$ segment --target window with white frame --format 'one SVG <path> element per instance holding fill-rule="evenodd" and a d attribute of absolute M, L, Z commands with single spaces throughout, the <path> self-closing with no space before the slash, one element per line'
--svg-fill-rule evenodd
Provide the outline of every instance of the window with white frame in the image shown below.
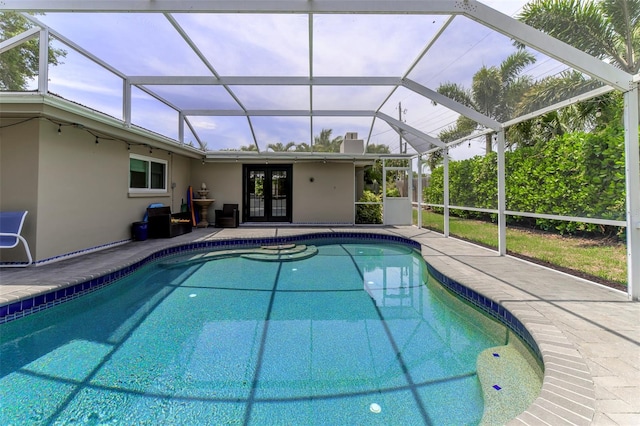
<path fill-rule="evenodd" d="M 152 193 L 167 192 L 167 161 L 157 159 L 134 154 L 130 154 L 129 181 L 129 193 L 143 193 L 148 192 Z"/>

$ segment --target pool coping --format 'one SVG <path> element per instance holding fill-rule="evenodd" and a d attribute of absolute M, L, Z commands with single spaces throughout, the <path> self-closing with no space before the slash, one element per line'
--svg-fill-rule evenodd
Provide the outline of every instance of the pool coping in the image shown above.
<path fill-rule="evenodd" d="M 541 394 L 528 409 L 508 423 L 515 425 L 530 424 L 589 424 L 603 421 L 607 424 L 629 424 L 624 419 L 638 419 L 638 409 L 615 410 L 597 406 L 596 389 L 609 389 L 608 383 L 595 382 L 591 372 L 596 356 L 587 352 L 583 358 L 584 347 L 578 348 L 565 334 L 568 328 L 562 323 L 564 331 L 557 327 L 554 320 L 539 307 L 522 297 L 515 297 L 510 291 L 491 281 L 500 281 L 497 274 L 480 274 L 473 268 L 465 268 L 473 263 L 463 260 L 458 251 L 474 251 L 473 255 L 484 260 L 497 259 L 504 263 L 506 258 L 511 263 L 521 261 L 499 256 L 485 249 L 418 228 L 410 226 L 367 229 L 353 229 L 356 238 L 361 238 L 367 233 L 397 236 L 411 240 L 421 247 L 423 258 L 436 270 L 447 265 L 454 265 L 453 274 L 448 273 L 450 279 L 504 308 L 528 330 L 539 349 L 544 365 L 544 376 Z M 219 241 L 220 246 L 232 240 L 261 240 L 266 238 L 247 238 L 232 231 L 192 235 L 190 241 Z M 625 298 L 620 294 L 606 295 L 597 294 L 594 299 L 604 304 L 625 302 Z M 308 239 L 313 230 L 300 228 L 285 231 L 289 236 L 296 235 L 301 239 Z M 251 234 L 269 235 L 268 240 L 273 241 L 272 235 L 278 235 L 278 229 L 252 230 Z M 125 269 L 149 256 L 144 254 L 128 262 L 123 262 Z M 183 242 L 163 242 L 161 251 L 184 244 Z M 623 307 L 633 313 L 640 312 L 637 302 Z M 323 228 L 334 237 L 345 230 Z M 625 402 L 629 399 L 612 395 L 606 400 Z M 586 286 L 585 293 L 598 293 L 593 286 Z M 545 270 L 543 275 L 556 277 L 557 272 Z M 79 278 L 74 282 L 69 279 L 67 287 L 79 284 Z M 539 296 L 537 302 L 554 303 Z M 535 265 L 530 266 L 539 274 L 540 268 Z M 115 272 L 113 268 L 101 275 Z M 623 419 L 618 423 L 612 418 Z M 137 253 L 146 251 L 142 247 Z M 632 354 L 638 353 L 633 347 Z M 98 278 L 96 273 L 91 279 Z M 151 248 L 154 253 L 159 250 Z"/>

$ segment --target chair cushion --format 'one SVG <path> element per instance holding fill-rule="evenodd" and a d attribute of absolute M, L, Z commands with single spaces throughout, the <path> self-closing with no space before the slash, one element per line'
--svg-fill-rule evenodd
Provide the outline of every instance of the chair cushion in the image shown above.
<path fill-rule="evenodd" d="M 233 216 L 234 214 L 234 210 L 237 210 L 238 206 L 238 204 L 224 204 L 222 210 L 223 216 Z"/>

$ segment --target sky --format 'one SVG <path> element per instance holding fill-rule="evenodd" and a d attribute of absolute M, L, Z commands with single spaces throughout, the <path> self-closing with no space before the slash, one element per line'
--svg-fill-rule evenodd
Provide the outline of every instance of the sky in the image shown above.
<path fill-rule="evenodd" d="M 308 19 L 306 15 L 231 15 L 173 14 L 174 19 L 187 33 L 220 76 L 309 76 L 311 65 L 314 76 L 402 76 L 445 22 L 448 16 L 370 15 L 315 15 L 313 23 L 313 63 L 309 63 Z M 393 91 L 391 87 L 314 87 L 311 94 L 307 86 L 231 86 L 232 95 L 221 86 L 184 86 L 151 86 L 147 87 L 179 108 L 241 110 L 234 96 L 248 109 L 308 109 L 312 96 L 314 109 L 377 110 L 403 121 L 433 136 L 454 123 L 456 114 L 404 88 Z M 211 72 L 162 14 L 80 14 L 57 13 L 36 17 L 125 75 L 210 76 Z M 433 90 L 440 84 L 452 82 L 468 87 L 475 72 L 482 66 L 497 66 L 515 50 L 511 40 L 464 17 L 456 17 L 411 72 L 408 77 Z M 53 44 L 68 51 L 63 64 L 49 70 L 49 91 L 122 119 L 122 80 L 57 40 Z M 390 145 L 392 152 L 399 152 L 399 137 L 384 121 L 367 118 L 343 118 L 315 117 L 312 124 L 308 117 L 255 117 L 250 120 L 262 151 L 271 143 L 308 142 L 324 128 L 333 129 L 333 138 L 355 130 L 365 140 L 371 132 L 370 143 Z M 240 147 L 253 144 L 253 135 L 246 117 L 189 116 L 189 123 L 210 150 Z M 178 113 L 135 87 L 132 93 L 132 120 L 135 124 L 173 138 L 178 138 Z M 521 0 L 493 0 L 484 3 L 510 16 L 515 16 L 526 2 Z M 555 73 L 564 67 L 554 61 L 542 56 L 530 71 L 538 77 Z M 484 143 L 480 141 L 460 151 L 459 156 L 470 156 L 481 152 Z M 197 144 L 196 136 L 185 126 L 184 142 Z"/>

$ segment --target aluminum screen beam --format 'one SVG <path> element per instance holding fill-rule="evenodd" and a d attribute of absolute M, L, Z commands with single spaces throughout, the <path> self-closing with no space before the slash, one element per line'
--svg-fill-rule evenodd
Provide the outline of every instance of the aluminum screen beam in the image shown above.
<path fill-rule="evenodd" d="M 126 75 L 122 72 L 99 58 L 76 43 L 53 29 L 45 25 L 31 15 L 25 14 L 23 16 L 28 20 L 41 27 L 42 28 L 47 28 L 49 35 L 57 39 L 73 49 L 88 59 L 92 61 L 121 78 L 125 79 Z"/>
<path fill-rule="evenodd" d="M 452 22 L 455 16 L 450 16 L 437 32 L 432 36 L 431 40 L 427 43 L 419 54 L 410 65 L 407 69 L 402 76 L 402 80 L 404 81 L 420 62 L 427 53 Z M 377 111 L 380 111 L 395 92 L 399 86 L 395 86 L 389 93 L 385 99 L 382 102 L 377 109 Z"/>
<path fill-rule="evenodd" d="M 409 79 L 405 79 L 402 84 L 406 88 L 415 92 L 458 113 L 467 117 L 486 127 L 499 131 L 502 127 L 500 123 L 460 103 L 438 93 Z"/>
<path fill-rule="evenodd" d="M 575 48 L 523 23 L 491 8 L 479 2 L 474 2 L 473 7 L 467 16 L 496 31 L 514 39 L 559 61 L 623 91 L 630 90 L 631 75 L 605 62 Z"/>
<path fill-rule="evenodd" d="M 133 76 L 128 76 L 133 85 L 212 85 L 235 86 L 304 86 L 308 85 L 315 86 L 396 86 L 402 84 L 402 79 L 398 77 L 347 77 L 337 76 L 315 77 L 281 76 L 169 76 Z"/>
<path fill-rule="evenodd" d="M 40 28 L 35 27 L 17 35 L 6 40 L 0 43 L 0 54 L 13 48 L 25 42 L 38 37 L 39 31 L 40 33 Z"/>
<path fill-rule="evenodd" d="M 391 117 L 386 114 L 379 112 L 375 113 L 375 115 L 378 118 L 382 119 L 404 136 L 404 131 L 415 136 L 419 139 L 433 145 L 444 147 L 444 143 L 438 139 L 433 137 L 410 126 L 403 122 Z M 411 144 L 414 149 L 419 153 L 424 152 L 415 147 L 415 145 Z"/>
<path fill-rule="evenodd" d="M 4 0 L 0 5 L 0 10 L 6 10 L 52 12 L 112 12 L 203 13 L 297 13 L 310 14 L 319 13 L 404 14 L 427 14 L 464 15 L 496 31 L 513 38 L 568 65 L 603 81 L 623 91 L 630 89 L 631 75 L 495 10 L 475 0 L 464 0 L 460 1 L 444 0 L 417 1 L 411 0 L 360 0 L 356 1 L 340 0 L 245 0 L 241 1 L 221 0 L 28 0 Z"/>
<path fill-rule="evenodd" d="M 25 11 L 36 10 L 47 12 L 107 12 L 208 13 L 214 12 L 223 13 L 354 13 L 405 14 L 409 13 L 434 14 L 443 14 L 462 13 L 468 3 L 474 4 L 475 0 L 454 1 L 450 0 L 432 0 L 426 1 L 404 0 L 359 0 L 355 1 L 341 0 L 311 0 L 307 1 L 295 0 L 135 0 L 5 0 L 0 3 L 0 10 L 4 9 Z"/>

